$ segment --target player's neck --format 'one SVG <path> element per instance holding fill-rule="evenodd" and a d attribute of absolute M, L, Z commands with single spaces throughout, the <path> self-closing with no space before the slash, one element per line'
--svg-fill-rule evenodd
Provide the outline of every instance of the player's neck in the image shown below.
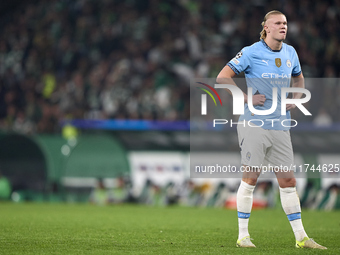
<path fill-rule="evenodd" d="M 268 37 L 264 39 L 265 42 L 271 49 L 277 51 L 275 50 L 279 50 L 282 48 L 282 44 L 283 42 L 282 41 L 278 41 L 271 38 L 268 38 Z"/>

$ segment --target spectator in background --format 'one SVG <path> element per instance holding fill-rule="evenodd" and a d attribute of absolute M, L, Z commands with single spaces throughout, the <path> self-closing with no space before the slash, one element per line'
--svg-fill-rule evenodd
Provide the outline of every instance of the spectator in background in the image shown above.
<path fill-rule="evenodd" d="M 12 190 L 12 189 L 11 185 L 9 181 L 6 177 L 2 175 L 1 170 L 0 173 L 0 200 L 8 200 L 10 197 Z"/>
<path fill-rule="evenodd" d="M 109 202 L 117 204 L 127 202 L 129 198 L 129 186 L 126 180 L 125 180 L 123 176 L 119 176 L 121 177 L 116 178 L 116 184 L 114 188 L 112 190 L 112 195 Z"/>
<path fill-rule="evenodd" d="M 314 118 L 313 122 L 316 127 L 327 127 L 331 126 L 333 122 L 331 117 L 327 112 L 324 107 L 321 107 L 316 117 Z"/>
<path fill-rule="evenodd" d="M 96 186 L 91 193 L 89 199 L 90 203 L 103 206 L 109 204 L 112 198 L 112 196 L 109 191 L 109 190 L 106 189 L 103 179 L 99 179 L 97 180 L 97 184 Z"/>
<path fill-rule="evenodd" d="M 311 206 L 310 208 L 314 210 L 317 209 L 323 209 L 328 211 L 340 208 L 340 195 L 339 197 L 340 191 L 340 186 L 335 183 L 331 185 L 326 189 L 323 189 L 319 190 L 317 194 L 314 202 Z"/>
<path fill-rule="evenodd" d="M 174 205 L 178 204 L 179 198 L 179 191 L 177 186 L 173 182 L 169 182 L 165 187 L 164 189 L 165 195 L 165 204 L 168 205 Z"/>

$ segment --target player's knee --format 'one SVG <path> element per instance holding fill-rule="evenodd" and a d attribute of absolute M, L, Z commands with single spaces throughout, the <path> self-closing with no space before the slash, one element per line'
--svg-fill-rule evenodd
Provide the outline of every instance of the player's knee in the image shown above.
<path fill-rule="evenodd" d="M 280 179 L 280 180 L 279 184 L 281 188 L 295 187 L 296 185 L 296 179 L 294 178 L 284 178 Z"/>
<path fill-rule="evenodd" d="M 257 182 L 257 178 L 243 178 L 242 181 L 243 181 L 250 185 L 255 186 Z"/>

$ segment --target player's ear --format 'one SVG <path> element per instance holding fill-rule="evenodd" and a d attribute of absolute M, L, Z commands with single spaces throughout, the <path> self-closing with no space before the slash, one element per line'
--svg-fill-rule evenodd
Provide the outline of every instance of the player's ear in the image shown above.
<path fill-rule="evenodd" d="M 266 25 L 264 25 L 264 28 L 267 34 L 268 33 L 270 32 L 268 26 Z"/>

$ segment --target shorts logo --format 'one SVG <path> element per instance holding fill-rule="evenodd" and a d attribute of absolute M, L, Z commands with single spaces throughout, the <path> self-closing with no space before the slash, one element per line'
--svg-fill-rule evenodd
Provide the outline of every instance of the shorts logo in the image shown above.
<path fill-rule="evenodd" d="M 279 58 L 275 58 L 275 63 L 277 67 L 280 67 L 281 65 L 281 59 Z"/>
<path fill-rule="evenodd" d="M 290 60 L 288 59 L 286 62 L 287 67 L 290 68 L 292 65 Z"/>
<path fill-rule="evenodd" d="M 251 157 L 251 153 L 249 152 L 247 152 L 246 157 L 247 160 L 249 161 Z"/>

